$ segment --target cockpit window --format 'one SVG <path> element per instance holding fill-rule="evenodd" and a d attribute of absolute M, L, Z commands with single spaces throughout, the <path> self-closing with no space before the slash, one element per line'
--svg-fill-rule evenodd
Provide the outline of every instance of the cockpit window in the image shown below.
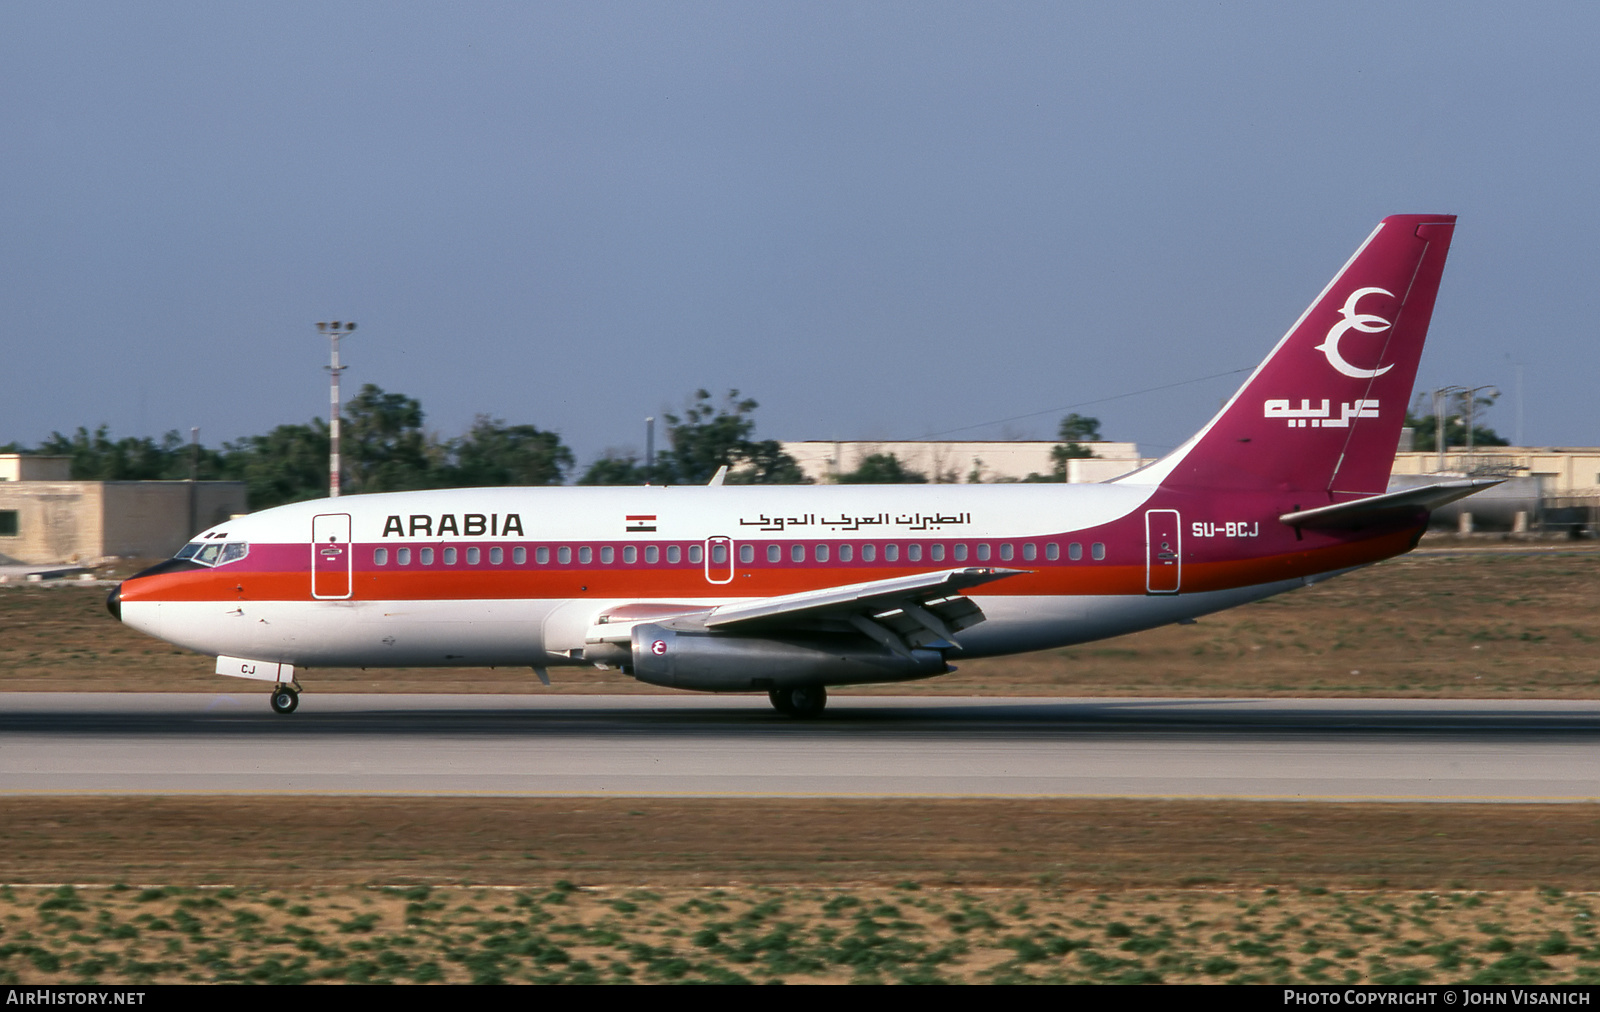
<path fill-rule="evenodd" d="M 224 565 L 245 558 L 250 550 L 247 542 L 195 542 L 186 545 L 176 554 L 175 558 L 210 567 Z"/>

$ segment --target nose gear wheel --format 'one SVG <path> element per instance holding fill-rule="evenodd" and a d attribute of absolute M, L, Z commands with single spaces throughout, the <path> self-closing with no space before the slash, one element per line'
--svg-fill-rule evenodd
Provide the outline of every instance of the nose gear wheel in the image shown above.
<path fill-rule="evenodd" d="M 296 710 L 299 700 L 299 693 L 293 688 L 286 685 L 280 685 L 275 688 L 270 697 L 270 705 L 274 712 L 280 714 L 289 714 Z"/>

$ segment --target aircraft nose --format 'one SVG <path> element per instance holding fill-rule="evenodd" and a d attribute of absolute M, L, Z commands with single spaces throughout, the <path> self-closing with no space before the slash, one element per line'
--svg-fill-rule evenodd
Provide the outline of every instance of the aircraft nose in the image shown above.
<path fill-rule="evenodd" d="M 107 609 L 111 615 L 119 621 L 121 621 L 121 599 L 120 595 L 122 587 L 120 582 L 111 592 L 108 596 L 106 603 Z"/>

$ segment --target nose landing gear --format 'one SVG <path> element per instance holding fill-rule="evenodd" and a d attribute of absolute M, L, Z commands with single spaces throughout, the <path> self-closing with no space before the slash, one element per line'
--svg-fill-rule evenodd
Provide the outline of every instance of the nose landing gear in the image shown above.
<path fill-rule="evenodd" d="M 813 718 L 819 716 L 825 708 L 827 698 L 826 689 L 821 685 L 775 689 L 769 690 L 769 698 L 775 709 L 786 715 L 798 718 Z"/>
<path fill-rule="evenodd" d="M 299 694 L 295 686 L 281 684 L 274 687 L 270 697 L 270 704 L 273 711 L 279 714 L 288 714 L 294 712 L 297 708 L 299 700 Z"/>

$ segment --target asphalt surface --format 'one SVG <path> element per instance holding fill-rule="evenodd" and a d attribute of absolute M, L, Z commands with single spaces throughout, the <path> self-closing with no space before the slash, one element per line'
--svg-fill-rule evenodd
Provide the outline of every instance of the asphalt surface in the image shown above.
<path fill-rule="evenodd" d="M 1585 802 L 1600 801 L 1600 701 L 1109 699 L 835 696 L 821 720 L 799 721 L 779 716 L 761 696 L 304 695 L 298 713 L 282 717 L 269 711 L 265 692 L 222 694 L 0 693 L 0 794 L 247 794 L 704 796 L 1111 797 L 1415 801 Z"/>

